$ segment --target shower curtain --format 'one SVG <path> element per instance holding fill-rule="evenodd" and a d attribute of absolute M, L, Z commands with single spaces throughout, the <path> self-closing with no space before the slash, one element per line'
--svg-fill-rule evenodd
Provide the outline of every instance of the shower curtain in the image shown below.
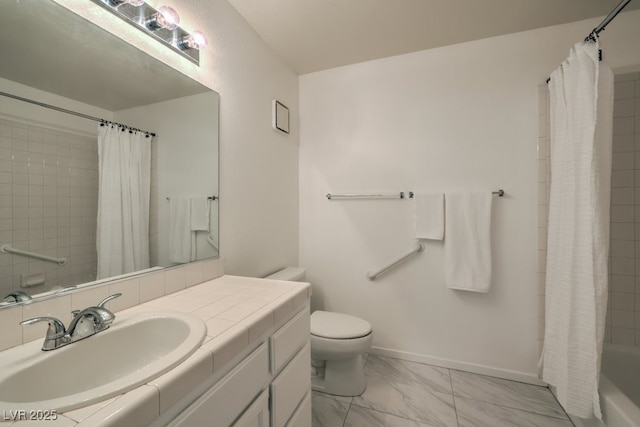
<path fill-rule="evenodd" d="M 576 44 L 566 61 L 552 73 L 549 84 L 551 145 L 550 149 L 551 177 L 549 209 L 547 255 L 545 333 L 541 363 L 543 380 L 555 387 L 558 399 L 568 413 L 585 418 L 601 418 L 598 389 L 607 300 L 607 277 L 613 110 L 613 75 L 610 68 L 599 60 L 599 47 L 596 40 Z"/>
<path fill-rule="evenodd" d="M 99 185 L 97 231 L 97 280 L 139 270 L 149 268 L 149 216 L 151 137 L 122 127 L 102 124 L 99 128 L 98 146 L 99 156 Z"/>

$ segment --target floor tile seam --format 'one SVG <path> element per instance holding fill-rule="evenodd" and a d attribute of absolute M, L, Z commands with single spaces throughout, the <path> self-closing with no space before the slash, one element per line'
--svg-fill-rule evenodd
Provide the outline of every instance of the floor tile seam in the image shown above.
<path fill-rule="evenodd" d="M 345 413 L 344 417 L 342 421 L 341 427 L 345 427 L 345 424 L 352 406 L 352 400 L 348 405 L 347 411 Z"/>
<path fill-rule="evenodd" d="M 370 411 L 372 411 L 391 416 L 404 419 L 412 422 L 424 425 L 428 425 L 428 423 L 427 423 L 422 420 L 418 419 L 410 418 L 406 416 L 400 415 L 394 413 L 388 412 L 382 410 L 356 404 L 357 403 L 351 403 L 349 409 L 350 411 L 351 407 L 352 406 L 356 406 L 363 409 Z M 456 422 L 457 420 L 457 415 L 456 417 Z M 345 416 L 345 420 L 346 422 L 346 418 Z M 348 416 L 348 411 L 347 414 Z"/>
<path fill-rule="evenodd" d="M 492 375 L 482 374 L 470 371 L 466 371 L 461 369 L 449 369 L 451 377 L 452 376 L 457 373 L 461 373 L 463 376 L 467 374 L 484 378 L 497 386 L 501 385 L 498 383 L 504 382 L 520 384 L 533 387 L 542 388 L 549 390 L 548 385 L 533 384 L 529 382 L 523 380 L 502 378 L 502 377 Z"/>
<path fill-rule="evenodd" d="M 454 396 L 454 405 L 456 398 L 470 400 L 481 403 L 488 404 L 514 410 L 536 415 L 545 416 L 551 418 L 567 421 L 571 421 L 569 417 L 564 418 L 546 413 L 542 413 L 520 408 L 515 407 L 502 404 L 475 399 L 462 396 Z M 563 410 L 563 413 L 567 414 Z"/>
<path fill-rule="evenodd" d="M 564 407 L 559 401 L 557 397 L 553 392 L 551 389 L 551 387 L 547 387 L 552 396 L 554 400 L 557 404 L 562 410 L 565 415 L 566 419 L 570 421 L 573 426 L 575 426 L 575 424 L 567 412 Z"/>
<path fill-rule="evenodd" d="M 552 400 L 564 411 L 564 410 L 555 397 L 551 391 L 548 386 L 541 386 L 537 385 L 529 384 L 522 382 L 515 381 L 509 380 L 504 380 L 499 378 L 495 378 L 497 380 L 502 380 L 504 381 L 522 384 L 529 385 L 533 387 L 537 387 L 539 389 L 534 389 L 536 394 L 541 394 L 545 393 L 540 389 L 544 389 L 552 396 Z M 474 400 L 480 400 L 475 398 L 464 396 L 465 388 L 469 387 L 478 388 L 470 384 L 466 384 L 463 386 L 458 385 L 457 388 L 454 384 L 453 374 L 452 377 L 452 385 L 453 395 L 457 397 L 468 398 Z M 500 389 L 500 391 L 505 391 L 505 387 L 498 383 L 490 383 L 491 387 L 495 389 Z M 515 389 L 514 393 L 520 395 L 519 391 Z M 481 383 L 480 388 L 485 387 Z M 542 399 L 537 401 L 543 403 Z M 493 378 L 495 377 L 488 377 Z"/>
<path fill-rule="evenodd" d="M 453 402 L 453 406 L 456 419 L 456 423 L 458 427 L 460 426 L 460 421 L 459 419 L 455 396 L 453 386 L 453 380 L 451 372 L 451 369 L 446 368 L 448 373 L 449 380 L 452 392 Z"/>

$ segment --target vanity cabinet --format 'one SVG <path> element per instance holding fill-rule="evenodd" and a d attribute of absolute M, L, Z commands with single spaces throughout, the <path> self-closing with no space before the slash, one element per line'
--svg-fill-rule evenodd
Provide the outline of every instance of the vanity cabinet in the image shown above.
<path fill-rule="evenodd" d="M 172 427 L 222 427 L 226 426 L 241 427 L 310 427 L 311 423 L 310 342 L 309 307 L 307 306 L 273 332 L 266 335 L 257 348 L 253 351 L 190 405 L 168 425 Z"/>

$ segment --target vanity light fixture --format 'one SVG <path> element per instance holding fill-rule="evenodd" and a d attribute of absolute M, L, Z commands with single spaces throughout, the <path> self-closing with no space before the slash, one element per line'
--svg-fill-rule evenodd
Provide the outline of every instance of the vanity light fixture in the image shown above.
<path fill-rule="evenodd" d="M 145 3 L 145 0 L 91 0 L 150 36 L 158 40 L 194 63 L 199 65 L 199 53 L 207 44 L 207 37 L 200 31 L 187 32 L 179 26 L 180 18 L 177 12 L 169 6 L 162 6 L 157 9 Z"/>
<path fill-rule="evenodd" d="M 127 4 L 132 5 L 130 6 L 138 7 L 144 4 L 145 0 L 108 0 L 109 5 L 113 6 L 111 7 L 116 7 L 126 3 Z"/>

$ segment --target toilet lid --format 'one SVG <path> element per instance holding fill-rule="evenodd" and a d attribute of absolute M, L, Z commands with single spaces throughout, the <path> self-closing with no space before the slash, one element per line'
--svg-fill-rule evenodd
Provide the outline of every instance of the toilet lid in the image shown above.
<path fill-rule="evenodd" d="M 357 317 L 346 314 L 322 311 L 315 311 L 311 316 L 310 324 L 311 334 L 317 336 L 325 338 L 344 339 L 349 339 L 362 337 L 371 333 L 371 327 L 370 323 Z"/>

